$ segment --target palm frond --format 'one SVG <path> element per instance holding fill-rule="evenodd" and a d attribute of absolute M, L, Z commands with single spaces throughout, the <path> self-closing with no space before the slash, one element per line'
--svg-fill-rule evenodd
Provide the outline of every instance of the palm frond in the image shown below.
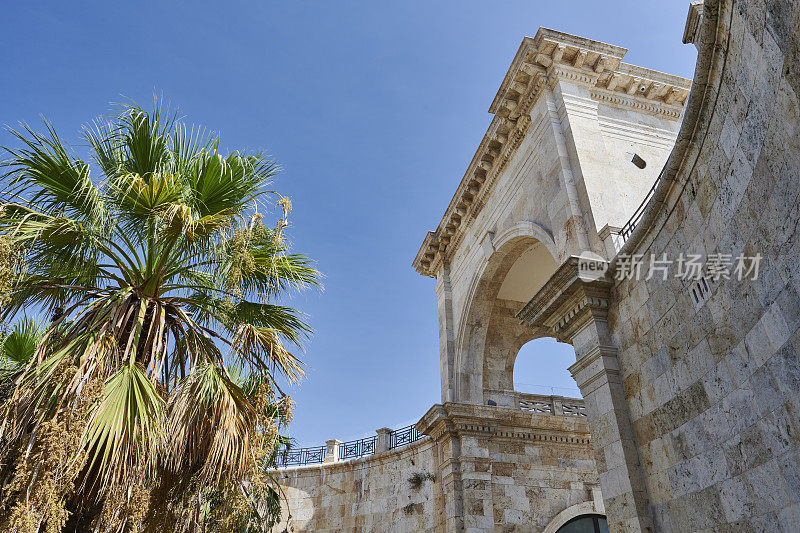
<path fill-rule="evenodd" d="M 7 191 L 16 196 L 24 197 L 44 211 L 51 213 L 65 212 L 68 216 L 88 220 L 100 220 L 104 213 L 104 204 L 100 192 L 91 179 L 88 165 L 70 153 L 65 147 L 52 125 L 45 120 L 47 134 L 40 134 L 23 125 L 23 132 L 12 129 L 8 130 L 24 147 L 17 149 L 5 148 L 11 158 L 2 164 L 10 169 L 3 178 L 10 182 Z"/>
<path fill-rule="evenodd" d="M 104 395 L 90 417 L 84 443 L 89 453 L 89 470 L 96 469 L 99 477 L 106 485 L 111 487 L 134 482 L 146 466 L 159 437 L 164 415 L 164 400 L 139 364 L 124 364 L 106 383 Z"/>
<path fill-rule="evenodd" d="M 182 471 L 196 472 L 203 482 L 223 482 L 242 477 L 249 457 L 249 432 L 253 427 L 254 413 L 242 390 L 225 375 L 225 371 L 210 362 L 198 366 L 195 372 L 182 382 L 171 398 L 167 408 L 167 417 L 162 447 L 161 460 L 166 469 L 176 474 Z"/>

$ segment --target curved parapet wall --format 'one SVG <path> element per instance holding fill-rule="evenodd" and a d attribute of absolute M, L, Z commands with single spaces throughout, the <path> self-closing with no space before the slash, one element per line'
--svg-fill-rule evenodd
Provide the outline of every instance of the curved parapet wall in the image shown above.
<path fill-rule="evenodd" d="M 327 464 L 285 468 L 274 473 L 285 494 L 282 510 L 283 521 L 275 531 L 304 531 L 434 531 L 436 517 L 442 515 L 444 504 L 433 480 L 437 472 L 433 451 L 433 443 L 428 439 L 423 439 L 403 448 L 363 458 Z"/>
<path fill-rule="evenodd" d="M 351 531 L 400 532 L 481 530 L 494 531 L 497 524 L 510 530 L 541 531 L 566 509 L 579 505 L 602 513 L 602 504 L 588 431 L 580 400 L 534 395 L 521 395 L 517 408 L 450 403 L 433 406 L 416 427 L 429 436 L 403 447 L 352 460 L 279 469 L 271 473 L 281 485 L 284 497 L 281 522 L 275 531 Z"/>
<path fill-rule="evenodd" d="M 618 281 L 608 321 L 620 345 L 619 362 L 634 433 L 643 467 L 653 525 L 657 531 L 736 530 L 800 531 L 800 258 L 800 35 L 800 1 L 706 0 L 701 37 L 701 53 L 685 123 L 653 201 L 622 252 L 677 259 L 681 253 L 731 260 L 730 274 L 697 282 L 674 278 Z M 760 259 L 758 275 L 738 279 L 735 260 L 739 257 Z"/>

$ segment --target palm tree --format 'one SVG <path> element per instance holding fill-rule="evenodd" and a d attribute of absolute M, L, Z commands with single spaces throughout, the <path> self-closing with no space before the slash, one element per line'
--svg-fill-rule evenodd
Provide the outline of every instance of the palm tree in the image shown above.
<path fill-rule="evenodd" d="M 290 253 L 284 238 L 290 201 L 267 189 L 278 168 L 262 154 L 220 153 L 219 140 L 187 126 L 156 104 L 152 113 L 135 106 L 124 106 L 112 117 L 85 127 L 82 134 L 100 176 L 90 173 L 90 165 L 67 147 L 49 123 L 45 133 L 11 130 L 21 148 L 6 148 L 3 203 L 0 213 L 0 319 L 7 320 L 30 308 L 54 316 L 31 357 L 15 379 L 13 393 L 0 412 L 0 512 L 6 531 L 58 531 L 66 525 L 99 530 L 134 530 L 161 521 L 160 530 L 194 528 L 186 506 L 202 507 L 202 487 L 236 492 L 261 459 L 253 448 L 265 431 L 256 403 L 279 388 L 278 377 L 294 383 L 303 375 L 303 364 L 286 346 L 299 344 L 311 331 L 299 311 L 277 303 L 286 292 L 318 284 L 319 276 L 306 257 Z M 260 380 L 261 399 L 247 394 L 225 366 L 233 365 Z M 281 210 L 275 225 L 265 225 L 262 214 L 277 202 Z"/>
<path fill-rule="evenodd" d="M 276 468 L 278 455 L 290 449 L 290 438 L 279 433 L 282 428 L 288 426 L 292 419 L 293 401 L 286 395 L 276 401 L 263 377 L 253 373 L 245 373 L 239 368 L 229 368 L 230 376 L 254 406 L 258 419 L 258 430 L 251 433 L 251 448 L 258 457 L 251 470 L 236 491 L 220 490 L 212 485 L 195 494 L 205 505 L 182 505 L 182 509 L 187 509 L 195 515 L 183 522 L 194 522 L 207 531 L 217 530 L 244 533 L 269 533 L 280 518 L 280 499 L 283 494 L 279 483 L 268 470 Z"/>
<path fill-rule="evenodd" d="M 35 352 L 38 345 L 44 335 L 44 329 L 40 322 L 34 319 L 23 319 L 9 328 L 4 327 L 0 337 L 0 401 L 8 399 L 13 391 L 14 381 L 24 369 Z"/>

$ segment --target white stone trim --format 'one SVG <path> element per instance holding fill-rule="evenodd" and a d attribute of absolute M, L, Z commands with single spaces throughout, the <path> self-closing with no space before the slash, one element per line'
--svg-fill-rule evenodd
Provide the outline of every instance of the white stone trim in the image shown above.
<path fill-rule="evenodd" d="M 522 220 L 501 231 L 497 232 L 493 237 L 492 242 L 494 250 L 499 250 L 506 244 L 512 240 L 519 237 L 531 237 L 542 243 L 556 262 L 559 258 L 558 249 L 550 231 L 541 225 L 529 220 Z"/>
<path fill-rule="evenodd" d="M 562 526 L 572 519 L 582 515 L 593 514 L 597 514 L 604 515 L 604 510 L 599 510 L 594 501 L 587 501 L 582 503 L 574 505 L 560 512 L 545 528 L 542 533 L 554 533 Z"/>

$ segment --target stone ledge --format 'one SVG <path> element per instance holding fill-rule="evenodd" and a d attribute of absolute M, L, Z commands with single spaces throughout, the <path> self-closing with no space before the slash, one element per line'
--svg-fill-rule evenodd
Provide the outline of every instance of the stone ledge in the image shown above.
<path fill-rule="evenodd" d="M 610 289 L 613 283 L 608 273 L 594 281 L 587 281 L 579 277 L 579 257 L 571 256 L 562 264 L 545 284 L 515 316 L 528 326 L 546 328 L 561 342 L 565 342 L 592 317 L 606 316 L 610 298 Z"/>
<path fill-rule="evenodd" d="M 435 440 L 445 433 L 483 436 L 502 439 L 545 441 L 585 445 L 590 443 L 588 422 L 582 417 L 555 416 L 524 411 L 514 408 L 488 406 L 451 402 L 433 405 L 416 425 L 417 430 Z"/>

